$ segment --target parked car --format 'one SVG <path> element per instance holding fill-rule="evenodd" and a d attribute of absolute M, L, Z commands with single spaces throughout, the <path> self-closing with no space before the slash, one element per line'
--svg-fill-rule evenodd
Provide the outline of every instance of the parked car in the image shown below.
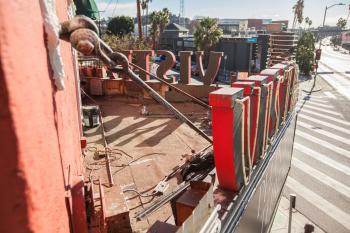
<path fill-rule="evenodd" d="M 180 70 L 180 62 L 176 60 L 175 64 L 173 68 L 177 69 L 175 70 Z"/>
<path fill-rule="evenodd" d="M 192 75 L 197 76 L 199 76 L 199 71 L 197 67 L 197 65 L 192 65 L 191 67 L 191 71 Z"/>
<path fill-rule="evenodd" d="M 154 61 L 155 63 L 159 63 L 165 60 L 165 56 L 161 55 L 163 56 L 154 56 Z"/>

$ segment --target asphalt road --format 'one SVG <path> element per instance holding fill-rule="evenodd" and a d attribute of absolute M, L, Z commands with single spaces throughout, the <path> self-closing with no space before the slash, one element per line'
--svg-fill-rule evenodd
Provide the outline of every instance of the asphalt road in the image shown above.
<path fill-rule="evenodd" d="M 303 90 L 298 105 L 300 110 L 298 120 L 291 171 L 284 191 L 284 196 L 289 197 L 289 193 L 295 193 L 297 197 L 297 210 L 326 232 L 335 233 L 343 233 L 350 232 L 350 54 L 342 54 L 329 46 L 323 48 L 319 71 L 320 72 L 315 89 L 322 89 L 308 96 Z M 305 90 L 311 89 L 311 83 L 305 82 L 300 86 Z"/>

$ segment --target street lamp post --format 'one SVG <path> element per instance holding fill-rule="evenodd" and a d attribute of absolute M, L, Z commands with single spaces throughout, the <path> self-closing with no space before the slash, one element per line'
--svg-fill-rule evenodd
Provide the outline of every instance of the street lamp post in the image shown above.
<path fill-rule="evenodd" d="M 324 16 L 323 20 L 322 29 L 324 29 L 325 23 L 327 12 L 327 10 L 335 6 L 340 5 L 338 6 L 347 5 L 343 3 L 336 3 L 338 4 L 334 4 L 330 6 L 326 6 L 325 9 Z M 319 47 L 321 50 L 321 42 L 322 40 L 320 36 L 320 40 Z"/>
<path fill-rule="evenodd" d="M 318 64 L 320 57 L 321 56 L 319 56 L 318 60 L 315 56 L 316 72 L 315 70 L 314 83 L 312 89 L 311 88 L 310 93 L 312 92 L 316 92 L 321 90 L 322 89 L 317 90 L 313 90 L 316 84 L 316 80 L 318 72 Z M 325 9 L 323 20 L 322 29 L 324 29 L 325 23 L 327 12 L 327 10 L 335 6 L 340 5 L 338 6 L 345 5 L 344 3 L 336 3 L 338 4 L 334 4 L 330 6 L 326 6 Z M 321 49 L 322 41 L 321 35 L 319 35 L 319 53 L 321 53 Z"/>

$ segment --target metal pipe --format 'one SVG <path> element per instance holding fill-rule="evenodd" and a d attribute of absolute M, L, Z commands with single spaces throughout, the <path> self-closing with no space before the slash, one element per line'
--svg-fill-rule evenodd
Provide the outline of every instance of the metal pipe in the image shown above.
<path fill-rule="evenodd" d="M 115 184 L 114 183 L 111 166 L 110 165 L 110 160 L 109 156 L 110 150 L 109 152 L 108 144 L 106 139 L 105 132 L 104 123 L 101 111 L 100 112 L 100 108 L 99 111 L 99 116 L 101 124 L 102 136 L 104 145 L 105 157 L 106 163 L 106 167 L 109 184 L 111 187 Z"/>
<path fill-rule="evenodd" d="M 163 79 L 158 77 L 155 75 L 154 75 L 133 63 L 129 62 L 130 65 L 140 70 L 148 75 L 149 75 L 166 85 L 183 94 L 190 98 L 197 103 L 202 106 L 208 109 L 211 109 L 211 107 L 207 104 L 201 100 L 191 95 L 177 87 L 169 83 Z"/>
<path fill-rule="evenodd" d="M 286 73 L 287 86 L 286 93 L 286 99 L 284 109 L 284 115 L 283 119 L 285 122 L 286 116 L 287 118 L 288 108 L 289 103 L 290 89 L 291 83 L 290 70 L 287 72 Z"/>
<path fill-rule="evenodd" d="M 275 116 L 276 118 L 274 124 L 275 122 L 275 131 L 276 133 L 279 127 L 280 109 L 279 105 L 280 106 L 279 96 L 281 81 L 282 83 L 282 78 L 279 78 L 277 82 L 277 87 L 275 93 L 276 93 L 275 98 L 276 99 L 275 104 Z"/>
<path fill-rule="evenodd" d="M 242 168 L 244 183 L 246 185 L 248 184 L 249 178 L 251 174 L 252 165 L 249 152 L 249 142 L 250 138 L 249 137 L 247 141 L 248 145 L 248 150 L 246 154 L 245 151 L 245 145 L 244 141 L 245 137 L 245 116 L 247 110 L 249 112 L 250 104 L 250 98 L 248 95 L 246 98 L 240 99 L 235 100 L 237 104 L 240 104 L 242 108 L 242 118 L 241 146 Z M 246 157 L 248 157 L 248 167 L 249 173 L 247 176 L 246 171 Z M 247 132 L 249 132 L 249 122 L 248 124 L 249 119 L 247 119 Z M 244 104 L 247 100 L 248 106 L 246 111 L 246 109 Z"/>
<path fill-rule="evenodd" d="M 257 106 L 257 114 L 256 121 L 255 134 L 253 146 L 253 150 L 252 152 L 254 157 L 256 153 L 257 136 L 258 136 L 259 119 L 260 104 L 261 88 L 259 87 L 253 87 L 255 88 L 253 89 L 258 91 Z"/>
<path fill-rule="evenodd" d="M 109 184 L 111 186 L 115 185 L 114 184 L 113 176 L 112 174 L 112 170 L 110 164 L 109 152 L 108 143 L 106 139 L 105 132 L 104 123 L 103 119 L 102 112 L 100 105 L 89 95 L 81 88 L 81 92 L 82 92 L 94 103 L 98 106 L 99 110 L 99 117 L 101 124 L 101 133 L 104 145 L 105 156 L 106 162 L 106 167 Z"/>
<path fill-rule="evenodd" d="M 160 95 L 154 90 L 143 80 L 128 67 L 124 71 L 128 74 L 133 81 L 148 93 L 152 97 L 159 103 L 166 107 L 167 108 L 180 120 L 185 123 L 199 134 L 205 139 L 209 142 L 212 143 L 212 139 L 210 137 L 197 127 L 183 114 L 179 111 L 171 104 Z M 107 57 L 109 57 L 112 53 L 113 55 L 113 51 L 104 41 L 100 40 L 101 49 L 107 52 Z M 116 65 L 116 62 L 111 59 L 110 60 Z M 136 67 L 139 67 L 134 64 L 132 64 L 132 65 Z M 174 87 L 172 84 L 172 88 Z M 185 93 L 188 95 L 190 94 Z M 130 64 L 129 61 L 128 64 Z"/>
<path fill-rule="evenodd" d="M 290 194 L 290 200 L 289 198 L 290 203 L 289 210 L 289 216 L 288 229 L 288 233 L 291 233 L 292 224 L 292 220 L 293 208 L 295 208 L 296 200 L 296 195 L 294 194 Z"/>
<path fill-rule="evenodd" d="M 165 81 L 165 80 L 154 75 L 133 63 L 129 62 L 129 66 L 130 65 L 140 70 L 146 74 L 149 75 L 154 78 L 166 85 L 172 88 L 180 93 L 185 95 L 200 105 L 208 109 L 211 109 L 211 107 L 203 101 L 191 95 L 177 87 Z M 104 41 L 100 39 L 100 41 L 101 49 L 108 53 L 109 54 L 113 53 L 113 51 Z M 106 61 L 109 62 L 110 65 L 110 61 Z"/>
<path fill-rule="evenodd" d="M 270 116 L 271 92 L 272 88 L 269 88 L 272 86 L 273 82 L 271 82 L 267 84 L 264 84 L 264 86 L 267 90 L 267 98 L 265 108 L 265 118 L 264 127 L 263 140 L 263 149 L 261 157 L 263 160 L 265 157 L 265 155 L 267 143 L 270 121 Z"/>
<path fill-rule="evenodd" d="M 143 80 L 137 75 L 129 68 L 128 68 L 126 72 L 127 72 L 131 79 L 142 88 L 152 97 L 158 102 L 164 106 L 169 110 L 180 120 L 185 123 L 199 134 L 205 139 L 209 142 L 212 143 L 212 139 L 206 134 L 196 126 L 183 114 L 179 111 L 171 104 L 155 91 Z"/>

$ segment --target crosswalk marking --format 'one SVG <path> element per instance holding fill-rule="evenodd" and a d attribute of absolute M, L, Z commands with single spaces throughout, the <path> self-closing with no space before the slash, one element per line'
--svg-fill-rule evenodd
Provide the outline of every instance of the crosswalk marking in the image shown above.
<path fill-rule="evenodd" d="M 308 97 L 309 96 L 303 96 L 300 98 L 300 102 L 304 102 L 305 100 L 309 102 L 325 103 L 328 103 L 328 101 L 321 99 L 318 98 L 316 99 L 312 96 L 311 95 L 309 100 Z"/>
<path fill-rule="evenodd" d="M 304 105 L 303 108 L 312 109 L 316 111 L 321 112 L 328 114 L 330 114 L 336 116 L 342 116 L 342 114 L 331 110 L 328 110 L 317 107 L 306 105 Z"/>
<path fill-rule="evenodd" d="M 338 105 L 332 104 L 332 102 L 350 100 L 350 75 L 344 71 L 350 70 L 345 61 L 336 58 L 328 57 L 327 61 L 327 54 L 320 63 L 320 67 L 319 71 L 332 71 L 319 74 L 321 79 L 333 89 L 326 90 L 324 89 L 320 92 L 307 94 L 306 92 L 302 92 L 297 105 L 298 113 L 297 131 L 293 148 L 292 172 L 286 183 L 286 190 L 294 192 L 301 196 L 301 205 L 297 206 L 299 211 L 310 214 L 308 217 L 317 224 L 323 227 L 326 232 L 350 232 L 350 214 L 347 213 L 350 206 L 350 186 L 348 181 L 350 180 L 350 121 L 344 117 Z M 307 90 L 311 87 L 307 82 L 302 85 Z M 323 186 L 305 185 L 317 182 Z M 302 171 L 302 176 L 293 176 Z M 323 197 L 323 193 L 327 195 L 327 199 Z M 321 187 L 327 187 L 324 191 Z"/>
<path fill-rule="evenodd" d="M 328 102 L 325 100 L 325 96 L 302 96 L 301 99 L 301 101 L 305 100 L 310 101 L 325 102 Z M 307 99 L 304 99 L 305 98 Z"/>
<path fill-rule="evenodd" d="M 346 138 L 339 136 L 328 131 L 327 131 L 320 129 L 314 128 L 316 127 L 309 124 L 305 123 L 299 120 L 298 125 L 303 127 L 307 129 L 330 138 L 334 139 L 343 143 L 350 145 L 350 140 Z"/>
<path fill-rule="evenodd" d="M 326 108 L 331 109 L 333 109 L 333 106 L 329 105 L 330 104 L 319 103 L 312 101 L 308 101 L 307 100 L 306 105 L 310 105 L 313 106 Z M 298 105 L 302 105 L 303 104 L 299 102 Z"/>
<path fill-rule="evenodd" d="M 337 97 L 330 92 L 329 91 L 325 91 L 324 94 L 328 97 L 333 99 L 337 99 Z"/>
<path fill-rule="evenodd" d="M 321 172 L 316 169 L 313 168 L 300 160 L 293 158 L 292 163 L 294 166 L 306 173 L 310 176 L 322 183 L 330 187 L 336 191 L 342 194 L 348 198 L 350 198 L 350 188 L 334 179 Z"/>
<path fill-rule="evenodd" d="M 327 78 L 332 79 L 337 82 L 343 86 L 347 87 L 350 86 L 350 80 L 348 78 L 350 77 L 346 77 L 345 78 L 344 73 L 335 73 L 335 74 L 331 76 L 327 76 Z"/>
<path fill-rule="evenodd" d="M 324 114 L 320 114 L 314 111 L 311 111 L 306 109 L 302 109 L 301 113 L 298 114 L 302 115 L 306 115 L 302 113 L 307 113 L 315 116 L 327 119 L 332 121 L 337 122 L 341 124 L 350 126 L 350 122 L 348 121 L 347 121 L 337 118 L 330 116 L 328 116 Z"/>
<path fill-rule="evenodd" d="M 331 159 L 327 156 L 309 148 L 300 144 L 301 143 L 295 142 L 294 145 L 294 149 L 295 149 L 312 158 L 317 160 L 322 163 L 347 175 L 350 176 L 350 167 L 347 166 L 332 159 Z"/>
<path fill-rule="evenodd" d="M 310 107 L 322 108 L 326 109 L 333 110 L 333 106 L 314 102 L 308 101 L 304 102 L 306 103 L 302 102 L 298 102 L 297 105 L 297 107 L 312 106 Z"/>
<path fill-rule="evenodd" d="M 320 146 L 327 148 L 347 158 L 350 158 L 350 151 L 343 149 L 328 142 L 321 139 L 315 137 L 309 134 L 302 132 L 299 130 L 297 130 L 296 132 L 296 136 L 297 135 L 304 138 L 305 139 L 313 142 L 319 145 Z"/>
<path fill-rule="evenodd" d="M 310 203 L 315 203 L 314 206 L 324 213 L 330 218 L 334 219 L 334 220 L 342 225 L 347 229 L 350 230 L 350 215 L 349 215 L 331 203 L 304 186 L 291 177 L 288 177 L 286 186 L 292 190 L 302 197 L 307 201 Z"/>
<path fill-rule="evenodd" d="M 346 97 L 346 98 L 350 100 L 350 94 L 348 88 L 346 87 L 350 85 L 349 84 L 345 85 L 344 84 L 339 82 L 342 78 L 341 76 L 340 79 L 337 75 L 337 79 L 334 79 L 334 77 L 325 75 L 320 76 L 331 86 L 335 89 L 341 94 Z"/>
<path fill-rule="evenodd" d="M 308 116 L 303 114 L 299 114 L 299 118 L 308 120 L 314 123 L 317 123 L 339 131 L 350 135 L 350 130 L 347 129 L 330 123 L 320 120 Z"/>

